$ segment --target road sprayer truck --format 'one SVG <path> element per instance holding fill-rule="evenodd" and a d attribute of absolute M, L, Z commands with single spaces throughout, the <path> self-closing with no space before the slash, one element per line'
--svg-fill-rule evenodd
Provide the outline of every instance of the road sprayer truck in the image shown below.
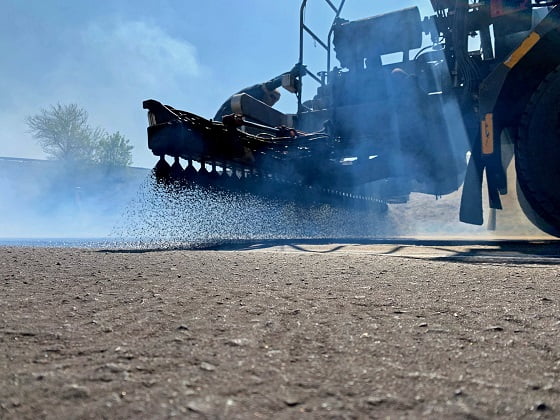
<path fill-rule="evenodd" d="M 307 23 L 308 0 L 303 0 L 300 7 L 299 58 L 292 70 L 232 96 L 211 120 L 150 99 L 142 104 L 148 111 L 148 146 L 159 159 L 153 171 L 158 180 L 167 183 L 249 193 L 271 198 L 299 202 L 383 208 L 388 203 L 405 203 L 412 192 L 442 196 L 462 189 L 459 217 L 462 222 L 483 225 L 483 194 L 488 194 L 489 209 L 502 209 L 502 196 L 515 188 L 523 212 L 534 225 L 553 236 L 560 236 L 560 12 L 559 1 L 519 0 L 431 0 L 433 15 L 422 17 L 418 6 L 355 20 L 344 19 L 345 1 L 313 0 L 332 12 L 332 25 L 321 35 Z M 274 108 L 274 94 L 280 86 L 293 93 L 297 101 L 297 112 L 289 115 Z M 324 68 L 317 71 L 306 60 L 310 41 L 324 53 Z M 516 180 L 508 182 L 505 168 L 514 157 Z"/>

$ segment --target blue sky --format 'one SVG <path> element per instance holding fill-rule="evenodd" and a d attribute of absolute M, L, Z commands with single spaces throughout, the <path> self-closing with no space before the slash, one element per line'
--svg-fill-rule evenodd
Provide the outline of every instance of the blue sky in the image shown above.
<path fill-rule="evenodd" d="M 110 132 L 119 131 L 134 144 L 133 165 L 151 167 L 157 161 L 147 148 L 145 112 L 142 108 L 142 100 L 151 98 L 210 118 L 229 95 L 246 86 L 266 80 L 290 69 L 298 58 L 300 0 L 239 0 L 235 1 L 135 0 L 88 1 L 82 0 L 3 0 L 0 22 L 0 50 L 3 55 L 0 78 L 0 156 L 44 158 L 44 154 L 26 129 L 25 117 L 57 103 L 76 103 L 89 111 L 90 125 L 102 127 Z M 428 0 L 412 1 L 347 0 L 346 12 L 343 16 L 351 19 L 373 15 L 417 4 L 423 14 L 431 13 Z M 321 0 L 309 0 L 308 17 L 310 24 L 319 29 L 332 19 Z M 294 111 L 295 98 L 285 91 L 280 106 L 283 111 Z"/>

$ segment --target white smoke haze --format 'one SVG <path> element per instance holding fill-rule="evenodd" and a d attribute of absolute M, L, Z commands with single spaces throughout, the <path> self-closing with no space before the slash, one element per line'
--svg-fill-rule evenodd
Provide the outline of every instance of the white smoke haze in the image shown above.
<path fill-rule="evenodd" d="M 162 84 L 161 76 L 165 75 L 165 84 L 170 84 L 169 89 L 177 88 L 181 80 L 198 76 L 201 71 L 200 65 L 197 60 L 194 46 L 183 40 L 176 39 L 157 26 L 138 21 L 116 21 L 112 22 L 93 22 L 84 32 L 82 38 L 84 50 L 80 60 L 88 60 L 82 64 L 95 66 L 95 63 L 107 63 L 102 71 L 106 73 L 107 77 L 133 90 L 140 88 L 152 91 Z"/>
<path fill-rule="evenodd" d="M 175 38 L 156 25 L 148 26 L 145 22 L 111 20 L 99 22 L 94 21 L 72 36 L 70 48 L 56 48 L 49 59 L 54 65 L 37 69 L 29 75 L 30 80 L 23 80 L 12 72 L 6 72 L 0 85 L 4 85 L 6 94 L 0 101 L 0 124 L 4 128 L 0 136 L 0 156 L 35 158 L 44 158 L 44 154 L 30 134 L 25 122 L 25 118 L 57 103 L 65 104 L 76 103 L 88 112 L 90 124 L 112 132 L 118 131 L 131 141 L 133 147 L 133 163 L 142 166 L 152 166 L 153 159 L 146 146 L 146 114 L 142 107 L 142 101 L 150 97 L 161 98 L 170 102 L 183 102 L 185 97 L 194 96 L 194 89 L 204 79 L 203 68 L 198 62 L 196 48 L 186 41 Z M 29 66 L 34 61 L 35 57 L 21 57 L 21 66 Z"/>
<path fill-rule="evenodd" d="M 458 221 L 460 191 L 436 200 L 433 196 L 413 194 L 409 203 L 390 205 L 388 211 L 381 211 L 377 208 L 359 209 L 334 207 L 327 205 L 299 206 L 291 202 L 277 201 L 246 194 L 238 194 L 193 187 L 184 190 L 158 184 L 150 176 L 140 187 L 137 195 L 129 204 L 111 234 L 112 238 L 129 247 L 150 248 L 169 248 L 201 245 L 240 240 L 244 241 L 305 239 L 348 241 L 357 240 L 361 241 L 385 239 L 408 238 L 455 240 L 460 239 L 517 239 L 527 237 L 546 237 L 529 224 L 515 207 L 510 208 L 502 218 L 498 216 L 498 230 L 491 231 L 485 226 L 466 225 Z"/>
<path fill-rule="evenodd" d="M 0 159 L 0 189 L 2 196 L 0 203 L 0 238 L 96 238 L 107 237 L 128 203 L 135 195 L 138 187 L 147 174 L 146 170 L 130 168 L 118 168 L 113 170 L 83 166 L 70 166 L 54 161 L 40 161 Z"/>
<path fill-rule="evenodd" d="M 509 238 L 547 238 L 523 218 L 513 196 L 506 204 L 507 211 L 498 212 L 497 231 L 488 231 L 485 226 L 472 226 L 458 222 L 459 191 L 436 200 L 432 195 L 412 194 L 409 203 L 390 205 L 388 211 L 336 208 L 327 205 L 303 206 L 253 196 L 206 190 L 201 188 L 177 189 L 157 184 L 148 170 L 130 168 L 109 172 L 100 169 L 68 168 L 55 161 L 12 161 L 0 160 L 0 190 L 3 194 L 0 203 L 0 238 L 101 238 L 119 247 L 148 248 L 162 248 L 185 247 L 224 241 L 285 239 L 360 240 L 390 238 L 492 239 Z"/>
<path fill-rule="evenodd" d="M 291 25 L 277 25 L 278 10 L 262 22 L 252 16 L 242 16 L 244 23 L 220 22 L 221 16 L 189 21 L 184 10 L 194 6 L 189 4 L 172 11 L 180 22 L 159 21 L 155 13 L 145 20 L 123 14 L 112 16 L 99 15 L 83 19 L 78 27 L 67 27 L 54 20 L 35 16 L 35 26 L 23 20 L 12 29 L 15 38 L 0 37 L 0 49 L 11 52 L 0 81 L 0 156 L 45 157 L 27 129 L 24 118 L 54 104 L 76 103 L 88 111 L 90 124 L 112 132 L 119 131 L 134 144 L 133 165 L 150 168 L 157 162 L 146 146 L 146 115 L 141 106 L 143 100 L 151 98 L 209 117 L 227 96 L 248 85 L 265 80 L 290 69 L 297 59 L 297 20 Z M 88 237 L 105 238 L 142 246 L 170 246 L 209 241 L 247 239 L 333 238 L 444 237 L 495 238 L 521 236 L 541 237 L 540 232 L 525 220 L 513 198 L 505 197 L 506 210 L 498 213 L 498 232 L 487 231 L 486 226 L 471 226 L 458 222 L 460 191 L 440 198 L 412 192 L 409 203 L 392 205 L 385 214 L 324 206 L 302 207 L 241 194 L 214 193 L 197 189 L 171 193 L 154 183 L 147 171 L 133 170 L 119 174 L 108 174 L 98 169 L 68 168 L 57 162 L 17 163 L 0 160 L 0 238 L 45 237 L 83 238 Z M 356 1 L 356 12 L 345 16 L 354 19 L 414 5 L 418 2 L 402 1 L 374 7 L 370 1 Z M 458 109 L 449 107 L 449 130 L 463 136 Z M 204 37 L 204 42 L 193 40 L 176 28 L 192 24 Z M 311 58 L 318 50 L 312 43 L 307 47 Z M 427 2 L 421 2 L 422 14 L 428 14 Z M 293 103 L 294 98 L 285 92 L 282 99 Z M 291 1 L 289 5 L 297 11 L 300 1 Z M 314 83 L 306 82 L 309 95 Z M 312 70 L 321 70 L 322 60 Z M 264 8 L 264 1 L 253 8 Z M 269 7 L 280 7 L 275 1 Z M 319 11 L 315 18 L 324 18 Z"/>

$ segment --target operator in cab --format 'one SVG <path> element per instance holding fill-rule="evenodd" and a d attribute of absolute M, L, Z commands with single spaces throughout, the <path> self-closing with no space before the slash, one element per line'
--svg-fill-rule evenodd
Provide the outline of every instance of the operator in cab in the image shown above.
<path fill-rule="evenodd" d="M 225 115 L 229 115 L 233 113 L 231 103 L 233 96 L 240 94 L 247 94 L 256 99 L 271 107 L 275 105 L 280 100 L 281 95 L 278 89 L 281 85 L 282 87 L 286 76 L 290 76 L 295 79 L 303 76 L 306 72 L 305 66 L 301 65 L 298 63 L 288 72 L 282 74 L 266 82 L 253 85 L 242 90 L 233 95 L 225 102 L 221 106 L 214 117 L 214 121 L 222 121 L 222 119 Z"/>

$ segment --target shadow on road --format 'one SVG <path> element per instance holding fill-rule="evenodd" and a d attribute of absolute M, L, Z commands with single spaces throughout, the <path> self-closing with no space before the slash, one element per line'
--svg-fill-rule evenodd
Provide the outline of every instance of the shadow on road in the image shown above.
<path fill-rule="evenodd" d="M 128 249 L 103 249 L 102 252 L 123 253 L 143 253 L 187 250 L 192 251 L 260 251 L 297 252 L 321 254 L 341 253 L 381 255 L 438 261 L 476 263 L 541 264 L 560 264 L 560 240 L 490 240 L 458 239 L 424 239 L 402 238 L 374 239 L 333 238 L 319 239 L 295 239 L 245 240 L 230 240 L 183 244 L 177 246 Z"/>

